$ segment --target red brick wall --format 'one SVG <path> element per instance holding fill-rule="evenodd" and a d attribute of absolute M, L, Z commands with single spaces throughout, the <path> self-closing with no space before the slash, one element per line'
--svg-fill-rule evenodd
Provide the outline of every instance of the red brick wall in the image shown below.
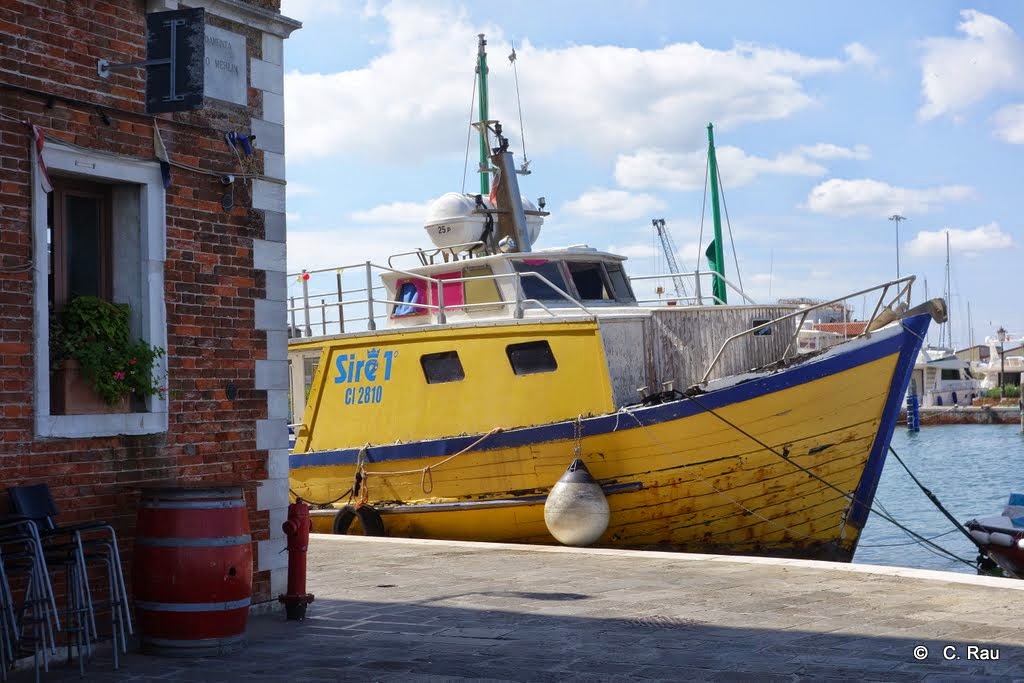
<path fill-rule="evenodd" d="M 92 149 L 153 160 L 152 120 L 144 114 L 144 72 L 140 69 L 118 72 L 103 80 L 96 75 L 97 57 L 117 64 L 145 59 L 145 3 L 131 0 L 5 0 L 0 6 L 0 467 L 2 487 L 44 481 L 49 484 L 67 521 L 104 518 L 116 525 L 129 563 L 140 483 L 176 478 L 257 481 L 266 478 L 266 452 L 255 450 L 255 420 L 266 417 L 266 392 L 254 388 L 255 361 L 266 357 L 266 334 L 254 328 L 254 299 L 265 296 L 264 274 L 253 267 L 252 239 L 264 237 L 262 213 L 252 209 L 248 185 L 236 181 L 234 210 L 228 213 L 219 205 L 224 189 L 217 178 L 174 168 L 166 202 L 167 228 L 165 295 L 168 328 L 169 428 L 166 434 L 86 439 L 40 439 L 34 437 L 33 374 L 33 277 L 30 271 L 13 272 L 32 258 L 30 138 L 27 127 L 7 118 L 28 119 L 48 135 Z M 198 111 L 160 116 L 160 129 L 172 159 L 221 173 L 239 173 L 241 169 L 223 141 L 224 130 L 248 131 L 250 119 L 261 115 L 260 93 L 250 88 L 248 108 L 213 102 Z M 261 57 L 260 33 L 207 15 L 208 22 L 246 35 L 249 57 Z M 255 511 L 255 489 L 247 492 L 254 541 L 267 538 L 267 513 Z M 269 598 L 268 576 L 257 574 L 256 599 Z M 237 398 L 229 401 L 224 390 L 229 382 L 237 386 Z M 257 1 L 252 4 L 276 9 L 277 2 Z M 258 151 L 254 170 L 263 162 Z M 7 503 L 0 492 L 0 511 Z"/>

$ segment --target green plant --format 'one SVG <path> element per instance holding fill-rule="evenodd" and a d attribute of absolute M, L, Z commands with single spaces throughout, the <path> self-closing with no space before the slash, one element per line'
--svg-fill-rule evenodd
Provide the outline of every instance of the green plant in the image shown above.
<path fill-rule="evenodd" d="M 1007 384 L 1001 389 L 997 387 L 987 390 L 986 397 L 996 399 L 1003 397 L 1008 398 L 1016 398 L 1020 396 L 1020 386 Z"/>
<path fill-rule="evenodd" d="M 60 313 L 52 317 L 50 329 L 52 359 L 57 363 L 66 359 L 78 361 L 83 376 L 105 402 L 113 406 L 129 395 L 149 396 L 164 393 L 162 379 L 154 374 L 154 367 L 158 358 L 164 355 L 164 350 L 141 340 L 132 338 L 129 325 L 130 310 L 127 304 L 116 304 L 93 296 L 80 296 L 71 300 Z"/>

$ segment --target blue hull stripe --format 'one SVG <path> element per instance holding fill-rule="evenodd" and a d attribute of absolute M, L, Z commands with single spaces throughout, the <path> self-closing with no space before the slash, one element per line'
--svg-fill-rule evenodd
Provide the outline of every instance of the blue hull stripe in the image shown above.
<path fill-rule="evenodd" d="M 903 320 L 903 332 L 825 359 L 809 361 L 788 369 L 699 395 L 704 408 L 686 399 L 647 408 L 636 407 L 629 416 L 616 413 L 588 418 L 582 421 L 582 436 L 634 429 L 641 425 L 648 426 L 683 418 L 703 412 L 705 408 L 713 410 L 811 382 L 879 359 L 900 351 L 899 371 L 908 357 L 911 369 L 930 319 L 926 313 Z M 448 456 L 469 446 L 481 436 L 480 434 L 375 446 L 367 448 L 367 462 L 378 462 Z M 493 435 L 475 449 L 483 451 L 513 448 L 538 443 L 573 440 L 575 420 L 509 430 Z M 292 469 L 356 464 L 360 448 L 349 448 L 289 455 L 289 464 Z M 908 372 L 892 384 L 882 423 L 890 437 L 900 406 L 899 384 L 905 390 L 910 376 Z M 886 450 L 877 448 L 882 440 L 877 440 L 876 450 L 881 450 L 881 461 L 875 464 L 880 472 Z M 871 459 L 878 460 L 873 450 Z"/>
<path fill-rule="evenodd" d="M 922 343 L 930 320 L 930 316 L 917 316 L 904 321 L 905 330 L 903 336 L 908 339 L 899 356 L 875 441 L 856 491 L 854 504 L 847 521 L 852 526 L 858 529 L 862 529 L 867 520 L 884 466 L 895 427 Z"/>

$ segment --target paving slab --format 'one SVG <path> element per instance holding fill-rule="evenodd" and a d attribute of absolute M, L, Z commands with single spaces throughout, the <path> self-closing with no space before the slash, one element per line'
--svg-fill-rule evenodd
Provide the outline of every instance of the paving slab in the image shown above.
<path fill-rule="evenodd" d="M 1024 600 L 1024 581 L 901 568 L 669 553 L 315 535 L 309 551 L 309 588 L 316 596 L 304 622 L 286 622 L 278 608 L 251 617 L 246 650 L 220 658 L 168 659 L 130 652 L 113 672 L 109 649 L 101 650 L 89 665 L 89 681 L 330 681 L 367 680 L 422 681 L 463 679 L 504 681 L 771 680 L 835 679 L 920 681 L 991 677 L 1006 680 L 1022 677 L 1024 664 L 1024 620 L 1015 606 Z M 77 667 L 54 662 L 44 680 L 79 681 Z M 968 645 L 981 646 L 993 660 L 972 659 Z M 31 672 L 19 671 L 11 680 L 31 680 Z"/>

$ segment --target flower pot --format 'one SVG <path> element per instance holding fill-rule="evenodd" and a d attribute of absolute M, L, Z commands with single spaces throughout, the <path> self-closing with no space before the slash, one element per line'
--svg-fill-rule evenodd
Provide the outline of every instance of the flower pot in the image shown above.
<path fill-rule="evenodd" d="M 125 396 L 114 406 L 103 400 L 83 376 L 78 361 L 67 359 L 53 372 L 54 380 L 51 385 L 51 409 L 54 414 L 71 415 L 96 414 L 113 414 L 130 412 L 129 396 Z"/>

